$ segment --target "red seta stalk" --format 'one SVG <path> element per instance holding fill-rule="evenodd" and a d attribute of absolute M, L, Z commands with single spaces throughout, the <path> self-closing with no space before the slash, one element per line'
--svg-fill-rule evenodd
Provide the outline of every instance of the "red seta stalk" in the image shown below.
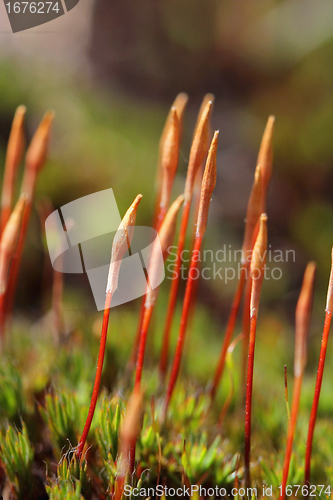
<path fill-rule="evenodd" d="M 258 165 L 255 172 L 254 182 L 252 187 L 247 209 L 247 215 L 242 248 L 242 264 L 240 277 L 232 305 L 232 308 L 229 316 L 225 335 L 218 364 L 210 393 L 212 401 L 214 398 L 220 381 L 223 375 L 227 350 L 233 334 L 244 289 L 246 283 L 244 304 L 243 307 L 243 327 L 242 332 L 244 336 L 243 341 L 243 366 L 246 366 L 248 344 L 249 332 L 250 304 L 251 294 L 251 280 L 248 276 L 249 264 L 249 251 L 253 249 L 257 235 L 256 225 L 258 225 L 262 203 L 262 188 L 261 167 Z"/>
<path fill-rule="evenodd" d="M 243 303 L 242 318 L 242 331 L 244 335 L 243 341 L 242 362 L 241 385 L 241 399 L 243 402 L 244 395 L 244 391 L 246 386 L 245 381 L 246 381 L 247 367 L 248 350 L 250 331 L 250 312 L 251 294 L 252 286 L 251 279 L 250 275 L 246 281 L 244 297 Z"/>
<path fill-rule="evenodd" d="M 310 484 L 311 465 L 311 456 L 312 452 L 313 438 L 317 415 L 319 401 L 326 357 L 327 347 L 328 340 L 332 317 L 332 312 L 327 310 L 325 314 L 325 319 L 323 332 L 321 346 L 318 368 L 313 402 L 311 410 L 309 425 L 308 435 L 307 440 L 305 462 L 305 478 L 304 482 L 308 485 Z"/>
<path fill-rule="evenodd" d="M 266 211 L 266 202 L 267 192 L 272 172 L 273 152 L 272 143 L 275 119 L 275 116 L 269 116 L 262 139 L 258 155 L 254 183 L 251 192 L 247 208 L 246 221 L 242 251 L 243 253 L 243 259 L 240 278 L 233 301 L 231 311 L 229 316 L 224 339 L 218 364 L 210 393 L 212 399 L 214 399 L 218 385 L 223 375 L 226 353 L 233 334 L 238 313 L 244 289 L 245 283 L 247 283 L 244 302 L 242 331 L 244 335 L 243 346 L 243 372 L 246 376 L 246 366 L 249 337 L 249 309 L 251 290 L 251 282 L 247 280 L 247 273 L 249 266 L 248 252 L 252 249 L 257 236 L 254 231 L 260 215 Z"/>
<path fill-rule="evenodd" d="M 184 344 L 187 325 L 190 309 L 191 300 L 195 281 L 196 271 L 198 264 L 198 260 L 195 256 L 199 254 L 202 242 L 202 236 L 198 236 L 195 241 L 188 278 L 184 300 L 179 333 L 177 341 L 176 349 L 167 390 L 164 409 L 164 417 L 166 414 L 172 395 L 178 376 L 182 357 Z"/>
<path fill-rule="evenodd" d="M 247 277 L 243 305 L 242 320 L 243 344 L 242 374 L 241 386 L 244 391 L 246 387 L 247 365 L 247 357 L 249 340 L 250 330 L 250 315 L 251 299 L 252 287 L 251 272 L 249 277 L 248 275 Z M 248 249 L 253 249 L 259 232 L 260 222 L 259 218 L 256 224 L 252 233 L 252 241 L 251 245 Z M 251 260 L 252 262 L 252 255 Z M 244 394 L 241 395 L 244 396 Z"/>
<path fill-rule="evenodd" d="M 142 325 L 140 333 L 140 337 L 138 353 L 135 376 L 135 392 L 139 391 L 141 387 L 141 383 L 145 351 L 148 331 L 152 315 L 153 309 L 153 305 L 148 306 L 150 307 L 145 307 L 144 312 Z"/>
<path fill-rule="evenodd" d="M 178 165 L 180 136 L 184 109 L 187 101 L 187 94 L 180 94 L 176 99 L 168 115 L 161 139 L 159 149 L 158 172 L 158 188 L 157 199 L 153 221 L 153 226 L 158 233 L 166 216 L 170 200 L 174 179 Z M 141 302 L 138 325 L 127 371 L 131 372 L 135 365 L 137 359 L 141 332 L 144 319 L 145 309 L 145 296 L 143 296 Z"/>
<path fill-rule="evenodd" d="M 174 276 L 171 286 L 167 310 L 166 320 L 164 329 L 159 367 L 161 380 L 164 380 L 166 374 L 168 359 L 169 345 L 171 328 L 175 310 L 179 285 L 181 260 L 185 244 L 186 233 L 188 224 L 195 180 L 199 170 L 204 161 L 208 151 L 209 122 L 212 109 L 212 100 L 206 101 L 206 97 L 203 102 L 203 107 L 199 114 L 191 149 L 184 192 L 185 198 L 179 235 L 177 249 L 177 254 L 173 272 Z"/>
<path fill-rule="evenodd" d="M 209 207 L 212 195 L 216 182 L 216 158 L 218 139 L 218 131 L 216 131 L 213 138 L 210 148 L 203 177 L 202 184 L 195 242 L 193 250 L 188 278 L 183 306 L 180 326 L 175 354 L 166 395 L 164 407 L 164 418 L 165 418 L 172 395 L 178 376 L 183 350 L 187 325 L 190 309 L 196 275 L 196 271 L 199 261 L 198 257 L 200 250 L 207 223 Z"/>
<path fill-rule="evenodd" d="M 176 221 L 177 215 L 184 200 L 184 196 L 180 195 L 173 203 L 168 211 L 158 234 L 159 240 L 154 245 L 149 265 L 149 276 L 151 277 L 158 276 L 159 272 L 160 258 L 160 249 L 162 250 L 163 260 L 165 261 L 167 257 L 174 238 L 176 227 Z M 136 368 L 135 385 L 135 393 L 140 389 L 144 359 L 147 337 L 151 319 L 158 293 L 158 288 L 151 289 L 149 286 L 145 297 L 143 319 L 140 334 L 138 353 Z"/>
<path fill-rule="evenodd" d="M 246 391 L 245 416 L 245 450 L 244 454 L 245 472 L 245 482 L 247 487 L 249 487 L 251 482 L 250 477 L 250 462 L 251 440 L 251 431 L 252 409 L 252 400 L 253 380 L 254 358 L 255 346 L 255 342 L 257 322 L 257 315 L 252 315 L 250 321 L 250 331 L 248 351 L 247 376 Z"/>
<path fill-rule="evenodd" d="M 250 463 L 251 441 L 252 400 L 254 359 L 255 343 L 258 311 L 259 307 L 261 288 L 264 275 L 267 247 L 267 218 L 266 214 L 262 214 L 260 218 L 260 226 L 258 236 L 254 246 L 251 264 L 251 280 L 252 284 L 250 310 L 250 331 L 248 353 L 246 392 L 245 413 L 245 451 L 244 455 L 245 481 L 246 487 L 250 487 L 251 480 L 250 477 Z"/>
<path fill-rule="evenodd" d="M 45 163 L 48 150 L 48 146 L 52 122 L 54 117 L 54 113 L 50 111 L 45 114 L 35 134 L 27 151 L 26 157 L 24 174 L 21 192 L 26 194 L 26 201 L 22 219 L 22 223 L 19 240 L 10 271 L 5 301 L 5 313 L 7 317 L 10 317 L 12 309 L 22 255 L 32 208 L 33 201 L 38 175 Z"/>
<path fill-rule="evenodd" d="M 135 451 L 137 438 L 140 431 L 140 423 L 142 411 L 142 401 L 143 397 L 141 392 L 134 392 L 128 401 L 124 420 L 120 430 L 119 443 L 119 457 L 117 460 L 117 474 L 114 495 L 114 500 L 122 500 L 126 477 L 133 474 L 135 465 Z"/>
<path fill-rule="evenodd" d="M 103 318 L 102 330 L 99 350 L 96 373 L 92 396 L 90 405 L 87 417 L 83 431 L 76 451 L 77 456 L 80 458 L 90 429 L 96 406 L 100 385 L 102 374 L 105 352 L 109 319 L 111 303 L 112 299 L 112 293 L 108 292 L 106 297 L 104 313 Z"/>
<path fill-rule="evenodd" d="M 296 310 L 296 324 L 295 347 L 294 376 L 294 383 L 292 403 L 291 414 L 288 427 L 287 441 L 283 469 L 282 482 L 280 492 L 279 500 L 285 500 L 290 463 L 298 415 L 303 376 L 306 364 L 307 352 L 307 340 L 309 332 L 310 322 L 313 300 L 314 280 L 315 276 L 316 266 L 312 261 L 307 266 L 305 273 L 302 288 Z"/>
<path fill-rule="evenodd" d="M 4 338 L 5 328 L 5 320 L 6 292 L 8 284 L 8 277 L 13 256 L 15 253 L 20 236 L 22 218 L 26 201 L 26 195 L 22 193 L 4 228 L 0 242 L 0 338 Z"/>
<path fill-rule="evenodd" d="M 77 457 L 82 459 L 84 446 L 90 429 L 96 406 L 100 385 L 103 367 L 110 311 L 113 293 L 117 290 L 119 273 L 122 259 L 130 246 L 133 235 L 137 209 L 143 195 L 138 195 L 126 213 L 118 229 L 113 241 L 111 259 L 107 284 L 105 306 L 104 311 L 100 345 L 93 391 L 90 406 L 85 424 L 76 452 Z"/>
<path fill-rule="evenodd" d="M 285 500 L 287 482 L 288 478 L 290 463 L 295 432 L 298 414 L 301 391 L 303 376 L 303 374 L 295 378 L 294 383 L 292 403 L 289 426 L 288 427 L 287 442 L 283 468 L 282 481 L 280 492 L 279 500 Z"/>
<path fill-rule="evenodd" d="M 166 318 L 163 335 L 159 368 L 161 380 L 164 380 L 167 368 L 169 347 L 171 327 L 177 300 L 177 296 L 179 284 L 179 273 L 181 262 L 181 257 L 180 257 L 185 245 L 186 228 L 187 228 L 190 210 L 190 203 L 184 204 L 181 223 L 178 242 L 178 247 L 174 271 L 175 275 L 174 279 L 172 280 L 168 304 Z"/>
<path fill-rule="evenodd" d="M 305 458 L 305 478 L 304 480 L 306 485 L 310 485 L 311 463 L 311 459 L 313 439 L 317 415 L 319 401 L 326 357 L 327 346 L 333 311 L 333 248 L 332 250 L 332 263 L 328 289 L 326 307 L 325 319 L 322 337 L 320 354 L 317 375 L 314 395 L 310 417 Z"/>
<path fill-rule="evenodd" d="M 235 295 L 233 301 L 227 325 L 227 327 L 217 368 L 215 374 L 212 386 L 210 392 L 211 399 L 215 398 L 217 388 L 222 376 L 224 370 L 227 352 L 233 334 L 241 300 L 247 269 L 245 266 L 242 266 L 241 271 L 240 277 Z"/>
<path fill-rule="evenodd" d="M 290 411 L 289 404 L 288 385 L 288 378 L 287 369 L 287 365 L 284 365 L 284 374 L 285 392 L 285 398 L 286 408 L 288 419 L 288 424 L 290 420 Z"/>

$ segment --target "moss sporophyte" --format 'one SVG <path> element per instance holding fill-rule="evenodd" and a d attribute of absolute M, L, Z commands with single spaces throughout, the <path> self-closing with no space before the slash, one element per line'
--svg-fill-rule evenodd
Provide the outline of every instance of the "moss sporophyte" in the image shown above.
<path fill-rule="evenodd" d="M 107 340 L 110 312 L 126 254 L 131 248 L 136 222 L 145 200 L 138 194 L 122 219 L 112 243 L 103 316 L 70 316 L 71 326 L 65 329 L 69 320 L 64 312 L 63 276 L 59 271 L 53 272 L 52 313 L 30 327 L 13 315 L 13 302 L 32 209 L 36 203 L 42 226 L 53 209 L 51 200 L 35 198 L 39 173 L 46 168 L 53 112 L 46 113 L 25 152 L 25 106 L 20 106 L 16 111 L 8 143 L 2 192 L 0 227 L 0 319 L 2 358 L 0 367 L 0 494 L 3 498 L 34 499 L 116 499 L 154 496 L 160 492 L 163 498 L 173 496 L 253 498 L 258 497 L 284 500 L 287 496 L 315 494 L 321 498 L 331 497 L 329 482 L 333 472 L 328 457 L 333 450 L 329 440 L 319 439 L 332 433 L 332 422 L 320 414 L 319 407 L 333 305 L 333 270 L 330 275 L 318 370 L 311 410 L 301 400 L 314 291 L 315 264 L 311 261 L 306 268 L 296 310 L 293 392 L 289 411 L 287 368 L 280 354 L 274 352 L 274 363 L 265 361 L 262 351 L 279 350 L 271 338 L 277 321 L 259 316 L 259 303 L 270 262 L 294 258 L 294 254 L 282 255 L 270 247 L 267 208 L 267 195 L 273 167 L 273 138 L 275 117 L 269 116 L 260 146 L 247 208 L 242 248 L 233 250 L 228 242 L 216 251 L 204 247 L 209 211 L 214 201 L 219 160 L 218 149 L 219 132 L 212 133 L 210 122 L 215 98 L 210 93 L 204 97 L 194 130 L 183 194 L 172 199 L 182 143 L 184 118 L 188 96 L 182 92 L 176 98 L 167 117 L 158 149 L 155 210 L 152 220 L 166 267 L 166 278 L 162 285 L 152 288 L 148 283 L 138 312 L 134 306 L 118 308 L 111 313 L 110 336 Z M 216 324 L 206 316 L 197 299 L 197 287 L 205 271 L 204 264 L 209 257 L 213 261 L 238 263 L 238 279 L 224 335 L 212 335 Z M 158 248 L 154 243 L 146 270 L 150 280 L 157 274 Z M 277 385 L 271 374 L 281 359 L 281 379 Z M 23 186 L 17 190 L 20 166 L 24 158 Z M 186 263 L 186 283 L 183 290 L 181 269 Z M 173 350 L 173 360 L 169 371 L 168 360 Z M 241 327 L 237 322 L 242 304 Z M 265 323 L 265 339 L 260 333 Z M 308 436 L 304 453 L 306 430 Z"/>

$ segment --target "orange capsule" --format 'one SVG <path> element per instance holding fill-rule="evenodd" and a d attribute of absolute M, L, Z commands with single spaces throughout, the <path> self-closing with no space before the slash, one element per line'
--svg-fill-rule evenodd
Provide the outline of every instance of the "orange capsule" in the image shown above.
<path fill-rule="evenodd" d="M 207 222 L 210 203 L 211 199 L 216 183 L 216 158 L 218 142 L 219 131 L 216 131 L 212 140 L 209 151 L 202 182 L 201 188 L 199 208 L 197 222 L 196 237 L 203 237 L 206 229 Z"/>
<path fill-rule="evenodd" d="M 267 247 L 267 214 L 262 214 L 260 218 L 260 225 L 258 235 L 254 247 L 251 262 L 251 275 L 252 285 L 250 309 L 250 316 L 257 316 L 258 314 L 259 305 L 261 288 L 264 276 L 265 265 L 266 261 Z"/>
<path fill-rule="evenodd" d="M 134 232 L 134 228 L 138 206 L 143 196 L 139 193 L 127 211 L 120 224 L 113 241 L 110 266 L 107 284 L 107 293 L 114 293 L 116 290 L 118 285 L 119 271 L 123 257 L 130 247 Z"/>

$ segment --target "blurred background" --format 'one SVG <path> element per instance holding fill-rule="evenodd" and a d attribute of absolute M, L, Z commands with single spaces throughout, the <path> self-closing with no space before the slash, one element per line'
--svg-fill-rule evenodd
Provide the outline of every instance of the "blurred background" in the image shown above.
<path fill-rule="evenodd" d="M 318 268 L 313 332 L 317 334 L 322 326 L 333 239 L 333 96 L 333 4 L 331 0 L 255 0 L 121 0 L 81 0 L 73 10 L 48 24 L 12 35 L 3 2 L 0 6 L 0 164 L 4 164 L 5 150 L 15 109 L 20 103 L 27 106 L 26 134 L 29 141 L 45 110 L 52 109 L 56 112 L 49 161 L 39 178 L 38 197 L 51 197 L 55 208 L 84 195 L 112 187 L 122 215 L 138 192 L 144 196 L 138 215 L 138 224 L 151 225 L 154 202 L 154 183 L 159 138 L 170 106 L 179 92 L 187 92 L 189 97 L 174 197 L 183 190 L 191 139 L 201 100 L 208 91 L 215 94 L 212 128 L 220 130 L 217 183 L 211 206 L 209 229 L 205 241 L 205 248 L 218 250 L 225 244 L 237 249 L 241 247 L 245 213 L 261 138 L 268 116 L 272 113 L 276 118 L 274 145 L 274 172 L 268 199 L 269 241 L 272 249 L 295 249 L 295 262 L 279 263 L 283 271 L 282 279 L 266 281 L 262 296 L 267 328 L 288 333 L 292 327 L 295 307 L 306 262 L 316 260 Z M 33 213 L 16 302 L 17 314 L 39 317 L 43 308 L 45 283 L 42 278 L 45 255 L 37 209 Z M 199 300 L 211 318 L 215 318 L 220 336 L 227 318 L 236 281 L 227 284 L 218 279 L 200 282 Z M 75 287 L 69 276 L 66 294 L 81 298 L 88 310 L 95 311 L 88 287 Z M 164 306 L 170 283 L 163 283 L 161 302 Z M 139 308 L 139 301 L 129 306 Z"/>

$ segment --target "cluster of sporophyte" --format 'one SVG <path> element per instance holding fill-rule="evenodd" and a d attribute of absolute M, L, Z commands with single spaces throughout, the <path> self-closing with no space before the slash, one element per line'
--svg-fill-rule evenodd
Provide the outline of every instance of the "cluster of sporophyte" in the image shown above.
<path fill-rule="evenodd" d="M 312 452 L 333 304 L 333 274 L 329 282 L 325 321 L 315 391 L 310 415 L 299 414 L 300 398 L 307 355 L 307 345 L 314 290 L 315 263 L 308 263 L 296 311 L 294 374 L 293 393 L 290 412 L 286 377 L 286 413 L 284 402 L 270 408 L 271 398 L 257 403 L 253 382 L 259 304 L 267 251 L 267 227 L 266 202 L 273 161 L 272 145 L 274 117 L 269 117 L 260 148 L 247 210 L 242 253 L 253 257 L 241 261 L 241 273 L 222 341 L 217 365 L 208 377 L 212 380 L 205 389 L 189 377 L 179 377 L 190 321 L 195 309 L 197 280 L 192 277 L 201 264 L 195 257 L 201 249 L 207 225 L 209 209 L 216 182 L 218 131 L 211 135 L 210 122 L 214 99 L 212 95 L 205 96 L 198 117 L 190 152 L 184 193 L 171 203 L 172 188 L 178 164 L 183 118 L 188 96 L 179 94 L 167 118 L 160 143 L 157 176 L 158 189 L 153 223 L 160 241 L 152 246 L 148 274 L 151 278 L 157 273 L 159 247 L 165 260 L 176 236 L 177 214 L 181 211 L 175 267 L 179 272 L 192 206 L 195 220 L 189 276 L 181 306 L 179 330 L 172 362 L 169 367 L 172 325 L 177 317 L 179 275 L 172 281 L 169 298 L 162 312 L 157 310 L 158 288 L 152 289 L 148 285 L 141 304 L 136 335 L 127 331 L 127 339 L 131 339 L 131 351 L 127 365 L 119 362 L 121 354 L 107 340 L 112 299 L 117 288 L 121 261 L 130 247 L 142 197 L 138 194 L 124 216 L 113 240 L 97 364 L 94 358 L 96 324 L 90 328 L 77 326 L 70 335 L 64 335 L 63 290 L 62 274 L 54 270 L 51 319 L 54 336 L 42 332 L 16 329 L 12 309 L 19 268 L 31 213 L 38 174 L 46 162 L 53 113 L 46 114 L 27 149 L 21 194 L 13 209 L 17 173 L 24 154 L 24 106 L 19 107 L 14 118 L 7 153 L 1 204 L 0 275 L 0 329 L 2 348 L 0 368 L 0 487 L 3 498 L 39 499 L 117 499 L 159 495 L 190 494 L 194 497 L 229 495 L 240 498 L 254 495 L 284 499 L 292 494 L 325 498 L 331 495 L 327 481 L 332 471 L 328 463 L 333 447 L 327 435 L 332 426 L 329 421 L 319 420 L 317 436 L 326 436 L 325 445 Z M 160 351 L 158 369 L 143 372 L 153 312 L 159 314 L 158 329 Z M 242 333 L 234 338 L 236 323 L 243 298 Z M 53 209 L 45 202 L 38 205 L 42 223 Z M 288 421 L 285 451 L 281 443 L 282 424 L 287 414 Z M 274 454 L 263 452 L 266 438 L 277 444 Z M 111 311 L 111 331 L 122 328 L 116 313 Z M 240 342 L 243 353 L 238 363 L 234 362 L 234 350 Z M 313 489 L 310 480 L 327 482 L 327 487 Z M 297 439 L 293 455 L 295 431 L 299 419 L 299 436 L 306 440 Z M 95 383 L 90 387 L 95 366 Z"/>

